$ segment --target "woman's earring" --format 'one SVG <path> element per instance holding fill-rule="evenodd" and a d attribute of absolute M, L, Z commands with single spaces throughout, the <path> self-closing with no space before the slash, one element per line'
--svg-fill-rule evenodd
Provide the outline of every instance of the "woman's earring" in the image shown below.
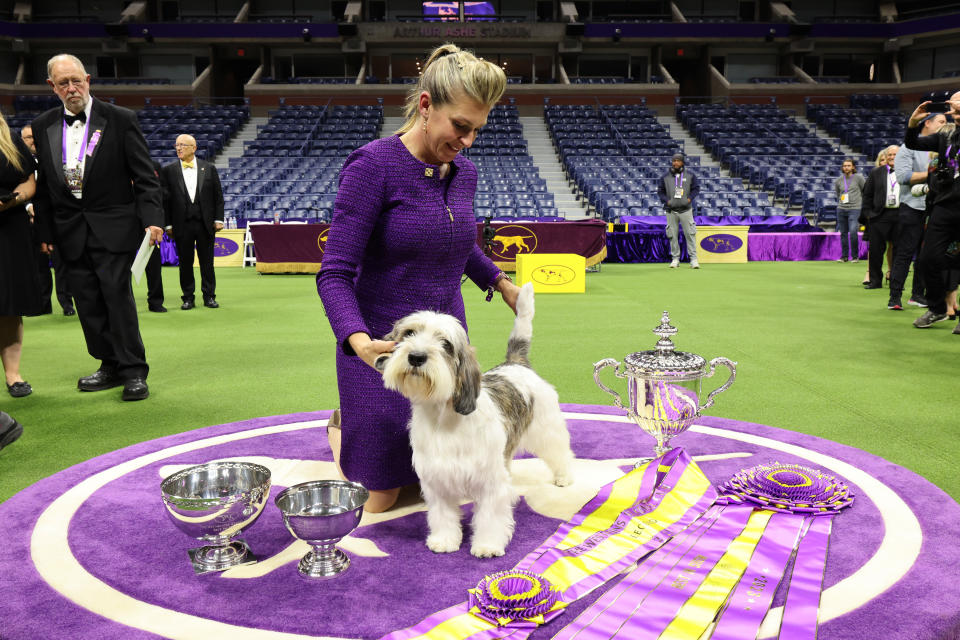
<path fill-rule="evenodd" d="M 427 120 L 428 119 L 424 118 L 422 128 L 424 133 L 427 133 Z"/>

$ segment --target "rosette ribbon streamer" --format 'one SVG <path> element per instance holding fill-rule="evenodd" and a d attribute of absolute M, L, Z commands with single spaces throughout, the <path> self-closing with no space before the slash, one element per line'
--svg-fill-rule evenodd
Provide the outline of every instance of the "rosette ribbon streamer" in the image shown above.
<path fill-rule="evenodd" d="M 853 497 L 842 482 L 809 468 L 774 463 L 739 472 L 723 489 L 718 503 L 692 526 L 646 558 L 621 581 L 559 633 L 553 640 L 701 640 L 742 640 L 756 637 L 794 550 L 797 554 L 780 633 L 781 640 L 814 640 L 830 518 L 824 518 L 851 504 Z M 716 625 L 711 629 L 718 612 L 726 605 Z"/>
<path fill-rule="evenodd" d="M 694 522 L 713 504 L 718 494 L 705 475 L 682 448 L 676 448 L 607 485 L 569 521 L 565 523 L 537 549 L 520 561 L 512 571 L 486 577 L 470 594 L 470 601 L 458 604 L 430 616 L 416 625 L 384 636 L 384 640 L 483 640 L 510 636 L 511 640 L 523 640 L 539 624 L 556 615 L 571 602 L 588 594 L 667 542 Z M 556 598 L 544 612 L 531 615 L 530 606 L 544 606 L 551 590 L 556 590 Z M 514 608 L 508 605 L 520 595 L 530 598 L 543 597 L 535 603 L 524 601 Z M 480 594 L 492 585 L 499 589 L 496 599 Z M 481 610 L 481 602 L 491 606 Z"/>
<path fill-rule="evenodd" d="M 853 504 L 854 496 L 845 482 L 820 471 L 797 465 L 774 462 L 739 472 L 721 488 L 721 501 L 753 505 L 778 512 L 773 518 L 777 526 L 768 534 L 752 560 L 746 578 L 733 595 L 711 636 L 711 640 L 728 640 L 756 636 L 763 618 L 757 611 L 766 612 L 777 586 L 762 579 L 764 575 L 782 576 L 790 554 L 795 548 L 796 552 L 779 635 L 779 640 L 815 640 L 817 633 L 817 619 L 828 545 L 833 516 Z"/>

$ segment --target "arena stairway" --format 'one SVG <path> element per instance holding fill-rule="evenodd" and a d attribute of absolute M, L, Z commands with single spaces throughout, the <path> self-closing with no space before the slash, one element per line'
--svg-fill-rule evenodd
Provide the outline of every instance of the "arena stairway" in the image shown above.
<path fill-rule="evenodd" d="M 217 157 L 214 164 L 220 170 L 224 169 L 229 167 L 229 160 L 233 157 L 242 157 L 244 152 L 244 143 L 256 139 L 259 126 L 265 126 L 270 119 L 267 117 L 251 117 L 237 133 L 231 141 Z"/>
<path fill-rule="evenodd" d="M 546 180 L 548 190 L 552 193 L 560 216 L 569 220 L 587 218 L 591 217 L 581 201 L 577 199 L 567 179 L 566 174 L 557 156 L 554 146 L 543 118 L 535 116 L 521 116 L 520 121 L 523 128 L 523 133 L 528 143 L 529 152 L 542 177 Z"/>

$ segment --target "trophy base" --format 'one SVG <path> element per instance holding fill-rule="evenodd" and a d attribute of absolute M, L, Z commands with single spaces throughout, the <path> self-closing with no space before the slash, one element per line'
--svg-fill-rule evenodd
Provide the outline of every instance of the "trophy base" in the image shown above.
<path fill-rule="evenodd" d="M 346 571 L 350 565 L 350 559 L 344 552 L 337 548 L 329 549 L 315 549 L 303 556 L 298 565 L 298 571 L 301 576 L 312 579 L 328 579 L 336 577 Z"/>
<path fill-rule="evenodd" d="M 187 552 L 196 575 L 200 575 L 213 572 L 219 572 L 234 567 L 255 563 L 257 559 L 250 550 L 248 545 L 242 540 L 238 539 L 222 546 L 205 546 L 191 549 Z"/>

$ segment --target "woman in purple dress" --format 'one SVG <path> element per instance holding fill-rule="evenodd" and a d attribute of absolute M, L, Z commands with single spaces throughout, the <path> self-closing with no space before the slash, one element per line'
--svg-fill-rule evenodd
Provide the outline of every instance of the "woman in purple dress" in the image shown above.
<path fill-rule="evenodd" d="M 406 122 L 396 135 L 374 141 L 353 152 L 344 163 L 321 269 L 317 276 L 318 290 L 338 345 L 336 356 L 341 428 L 328 428 L 330 444 L 343 476 L 362 484 L 372 492 L 365 509 L 377 513 L 394 505 L 401 487 L 417 482 L 406 426 L 410 416 L 410 403 L 397 392 L 384 389 L 381 375 L 372 366 L 379 355 L 392 350 L 396 343 L 378 339 L 388 333 L 395 321 L 414 311 L 431 310 L 454 315 L 466 326 L 460 279 L 465 273 L 481 290 L 498 291 L 513 310 L 519 290 L 478 248 L 473 201 L 477 183 L 477 168 L 458 151 L 470 147 L 505 89 L 506 77 L 500 68 L 448 43 L 433 51 L 405 105 Z"/>

